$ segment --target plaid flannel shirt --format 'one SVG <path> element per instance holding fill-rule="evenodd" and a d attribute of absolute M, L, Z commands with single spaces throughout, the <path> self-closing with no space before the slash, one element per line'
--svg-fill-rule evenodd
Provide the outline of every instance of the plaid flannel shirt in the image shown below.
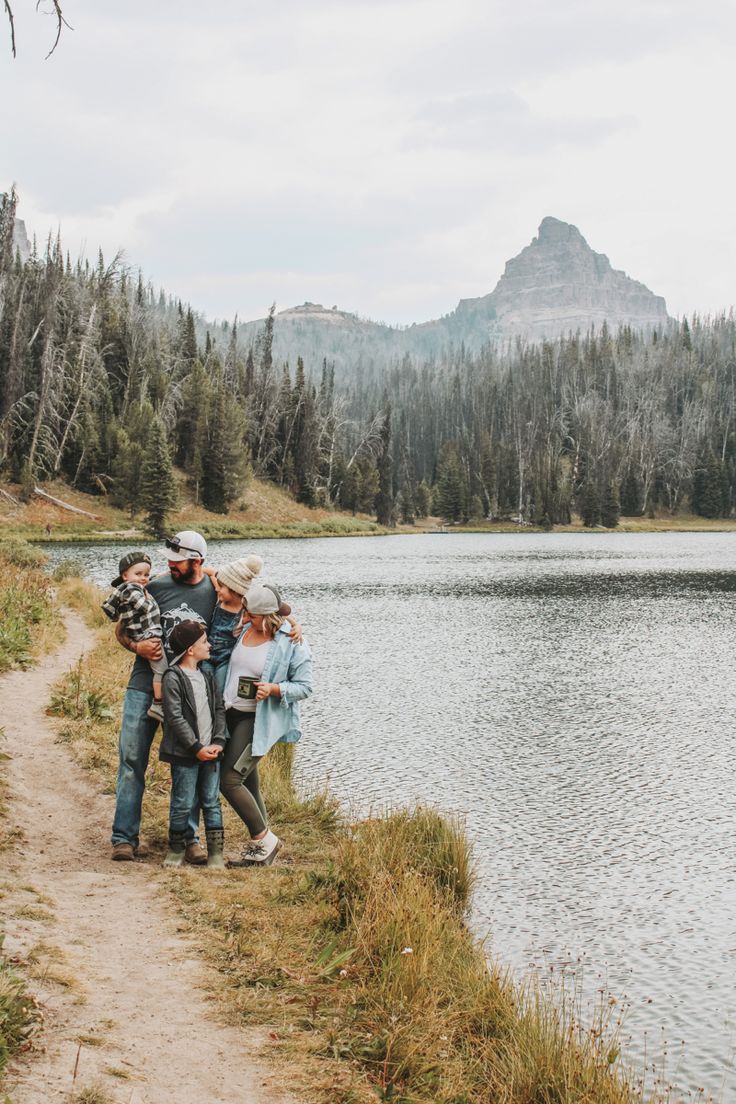
<path fill-rule="evenodd" d="M 117 587 L 102 604 L 102 609 L 113 622 L 121 621 L 127 635 L 133 640 L 155 637 L 162 637 L 162 630 L 159 606 L 143 587 L 136 583 L 126 582 Z"/>

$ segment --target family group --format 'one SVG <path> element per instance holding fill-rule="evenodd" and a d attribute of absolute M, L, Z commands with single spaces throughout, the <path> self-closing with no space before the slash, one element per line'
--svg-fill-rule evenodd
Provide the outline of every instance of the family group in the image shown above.
<path fill-rule="evenodd" d="M 157 726 L 163 724 L 159 755 L 172 769 L 167 866 L 179 866 L 185 862 L 222 868 L 225 864 L 221 792 L 247 828 L 250 839 L 241 857 L 229 866 L 263 866 L 272 864 L 282 844 L 270 827 L 259 781 L 259 762 L 278 741 L 295 742 L 301 737 L 299 702 L 312 695 L 312 656 L 298 624 L 275 587 L 261 578 L 263 560 L 252 554 L 215 570 L 205 563 L 208 548 L 202 534 L 186 530 L 165 541 L 167 571 L 151 579 L 151 557 L 141 550 L 124 555 L 103 609 L 114 623 L 118 642 L 136 656 L 124 698 L 112 840 L 112 860 L 129 861 L 145 854 L 139 831 L 146 770 Z M 201 846 L 199 832 L 200 813 L 205 825 L 206 850 Z"/>

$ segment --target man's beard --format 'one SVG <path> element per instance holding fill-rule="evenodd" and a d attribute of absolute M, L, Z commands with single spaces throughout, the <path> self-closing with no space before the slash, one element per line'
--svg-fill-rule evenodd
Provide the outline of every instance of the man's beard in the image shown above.
<path fill-rule="evenodd" d="M 176 580 L 186 582 L 190 582 L 195 577 L 198 560 L 188 560 L 184 561 L 180 561 L 175 565 L 170 567 L 170 572 Z"/>

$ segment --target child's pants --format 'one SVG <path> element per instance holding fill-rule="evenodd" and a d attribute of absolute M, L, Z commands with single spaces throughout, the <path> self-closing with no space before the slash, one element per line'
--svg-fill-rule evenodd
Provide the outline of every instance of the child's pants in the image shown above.
<path fill-rule="evenodd" d="M 189 822 L 193 806 L 198 801 L 202 812 L 206 829 L 223 829 L 223 820 L 219 797 L 220 763 L 216 760 L 205 762 L 196 761 L 191 765 L 171 764 L 171 791 L 169 829 L 173 833 L 185 833 L 188 840 L 195 837 Z"/>

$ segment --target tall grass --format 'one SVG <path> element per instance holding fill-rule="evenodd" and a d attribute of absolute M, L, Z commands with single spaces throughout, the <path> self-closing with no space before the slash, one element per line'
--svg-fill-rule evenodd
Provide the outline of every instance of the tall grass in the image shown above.
<path fill-rule="evenodd" d="M 55 613 L 49 581 L 40 569 L 46 557 L 23 541 L 0 541 L 0 673 L 15 668 L 26 668 L 52 639 L 52 629 Z"/>

